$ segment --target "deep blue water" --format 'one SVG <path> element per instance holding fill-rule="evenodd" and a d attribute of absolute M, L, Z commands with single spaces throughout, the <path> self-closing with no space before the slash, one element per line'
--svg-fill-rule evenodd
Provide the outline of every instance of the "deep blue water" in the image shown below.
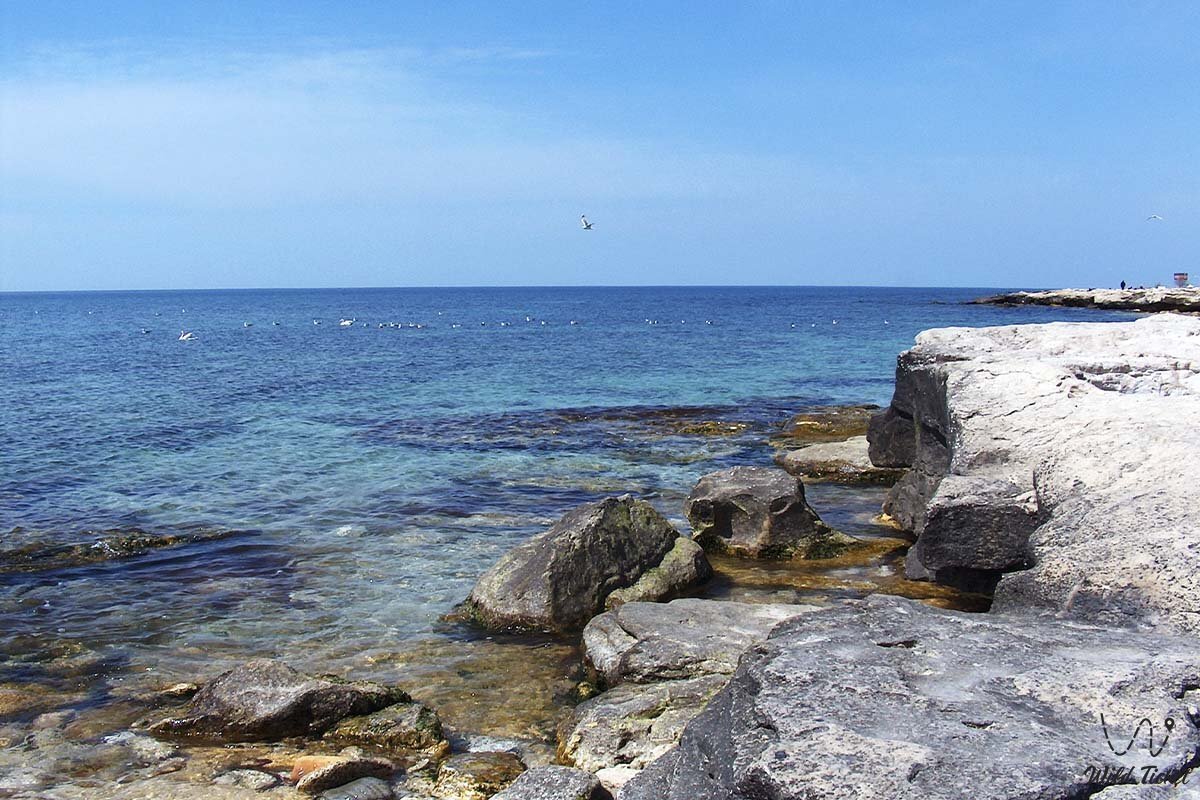
<path fill-rule="evenodd" d="M 440 619 L 500 553 L 578 503 L 627 490 L 650 498 L 673 517 L 699 474 L 732 463 L 769 463 L 764 439 L 796 410 L 829 403 L 887 403 L 896 357 L 922 328 L 1130 317 L 1092 311 L 962 305 L 984 290 L 823 288 L 493 288 L 0 294 L 0 550 L 35 552 L 99 539 L 98 530 L 138 528 L 151 534 L 198 537 L 194 543 L 133 558 L 31 571 L 0 571 L 0 665 L 50 641 L 80 641 L 131 666 L 170 672 L 180 659 L 202 663 L 266 653 L 285 655 L 300 663 L 361 665 L 363 657 L 436 633 Z M 732 438 L 679 435 L 678 420 L 748 422 L 746 433 Z M 182 328 L 194 332 L 195 341 L 178 341 Z"/>

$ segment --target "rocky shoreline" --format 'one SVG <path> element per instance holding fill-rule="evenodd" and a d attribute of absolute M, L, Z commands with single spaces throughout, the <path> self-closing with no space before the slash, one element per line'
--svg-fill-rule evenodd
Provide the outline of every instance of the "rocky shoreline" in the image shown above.
<path fill-rule="evenodd" d="M 11 797 L 252 798 L 527 800 L 693 798 L 1146 798 L 1199 796 L 1200 719 L 1200 534 L 1189 501 L 1198 488 L 1191 464 L 1200 443 L 1200 319 L 1166 314 L 1126 323 L 1074 323 L 926 331 L 897 361 L 895 394 L 887 409 L 850 408 L 825 419 L 799 418 L 773 442 L 781 469 L 739 466 L 702 476 L 682 509 L 692 531 L 685 536 L 649 504 L 625 495 L 579 506 L 486 570 L 452 619 L 504 635 L 523 630 L 583 641 L 573 708 L 560 720 L 553 754 L 522 741 L 459 737 L 405 687 L 303 674 L 276 660 L 253 660 L 197 686 L 179 685 L 144 700 L 144 718 L 104 742 L 130 764 L 106 790 L 9 791 Z M 970 614 L 884 594 L 814 603 L 749 603 L 688 597 L 713 574 L 713 562 L 840 564 L 871 546 L 830 526 L 808 502 L 805 481 L 890 484 L 884 517 L 916 540 L 901 567 L 909 579 L 996 594 L 990 613 Z M 32 764 L 60 733 L 52 714 L 41 714 L 20 747 Z"/>
<path fill-rule="evenodd" d="M 1165 287 L 1114 289 L 1066 289 L 1039 291 L 1021 291 L 983 297 L 969 302 L 976 304 L 999 305 L 1037 305 L 1145 312 L 1200 313 L 1200 287 Z"/>

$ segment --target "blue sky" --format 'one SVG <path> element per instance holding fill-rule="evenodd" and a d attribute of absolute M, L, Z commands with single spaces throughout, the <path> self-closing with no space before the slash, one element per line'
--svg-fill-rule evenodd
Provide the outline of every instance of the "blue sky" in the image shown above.
<path fill-rule="evenodd" d="M 1100 285 L 1165 282 L 1177 268 L 1200 274 L 1200 6 L 1189 2 L 969 3 L 495 3 L 1 2 L 0 7 L 0 290 L 326 286 L 621 284 L 828 284 L 1009 286 Z M 581 211 L 596 223 L 591 233 L 577 227 Z"/>

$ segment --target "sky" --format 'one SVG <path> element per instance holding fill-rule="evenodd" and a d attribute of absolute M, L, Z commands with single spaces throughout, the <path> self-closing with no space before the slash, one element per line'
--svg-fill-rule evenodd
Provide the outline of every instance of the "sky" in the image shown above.
<path fill-rule="evenodd" d="M 1200 9 L 1196 2 L 813 2 L 567 3 L 227 2 L 0 0 L 0 291 L 183 288 L 505 285 L 873 285 L 1044 287 L 1166 283 L 1177 269 L 1200 275 Z"/>

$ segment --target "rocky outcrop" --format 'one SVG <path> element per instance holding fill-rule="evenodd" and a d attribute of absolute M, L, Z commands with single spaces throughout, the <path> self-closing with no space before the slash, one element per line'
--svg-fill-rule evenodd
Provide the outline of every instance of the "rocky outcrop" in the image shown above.
<path fill-rule="evenodd" d="M 820 558 L 835 555 L 856 541 L 828 527 L 806 503 L 802 482 L 782 470 L 758 467 L 735 467 L 706 475 L 696 484 L 685 504 L 685 513 L 693 530 L 693 537 L 706 551 L 752 558 Z"/>
<path fill-rule="evenodd" d="M 512 550 L 478 580 L 465 605 L 468 615 L 490 628 L 558 632 L 578 630 L 605 608 L 605 600 L 615 591 L 633 586 L 648 572 L 661 565 L 676 545 L 679 534 L 666 519 L 645 502 L 626 496 L 583 505 L 564 515 L 554 526 Z M 649 582 L 656 581 L 669 591 L 681 591 L 677 581 L 669 580 L 689 558 L 683 550 L 670 560 L 662 573 L 641 586 L 636 593 L 648 595 Z M 696 566 L 697 579 L 710 573 L 705 564 Z"/>
<path fill-rule="evenodd" d="M 594 618 L 584 630 L 585 658 L 611 689 L 577 706 L 559 728 L 559 759 L 596 773 L 608 788 L 613 790 L 675 745 L 684 727 L 727 682 L 745 648 L 764 639 L 779 622 L 813 610 L 806 605 L 759 605 L 683 598 L 666 604 L 634 602 Z"/>
<path fill-rule="evenodd" d="M 814 444 L 795 450 L 780 452 L 774 458 L 775 463 L 790 474 L 806 481 L 826 481 L 844 483 L 893 484 L 902 476 L 903 470 L 898 468 L 877 466 L 870 459 L 867 436 L 857 436 L 841 442 Z"/>
<path fill-rule="evenodd" d="M 1200 313 L 1200 287 L 1162 287 L 1118 289 L 1066 289 L 1028 292 L 1022 291 L 984 297 L 970 302 L 976 304 L 1009 305 L 1039 305 L 1133 311 L 1158 312 L 1168 311 L 1194 313 Z"/>
<path fill-rule="evenodd" d="M 1183 467 L 1200 448 L 1200 360 L 1200 319 L 1164 314 L 1127 323 L 1047 324 L 978 329 L 926 330 L 899 360 L 893 410 L 913 423 L 911 471 L 892 489 L 885 510 L 919 536 L 906 565 L 910 576 L 977 586 L 995 580 L 997 609 L 1043 609 L 1068 617 L 1123 625 L 1152 622 L 1200 633 L 1200 533 L 1187 498 L 1195 494 L 1194 480 Z M 872 446 L 891 451 L 883 426 L 874 426 Z"/>
<path fill-rule="evenodd" d="M 162 736 L 194 738 L 226 742 L 269 741 L 295 736 L 318 737 L 345 717 L 369 714 L 398 702 L 410 702 L 411 698 L 401 690 L 369 682 L 344 682 L 305 675 L 278 661 L 257 658 L 224 673 L 201 688 L 189 702 L 184 716 L 165 719 L 151 726 L 151 733 Z"/>
<path fill-rule="evenodd" d="M 492 800 L 612 800 L 611 794 L 603 788 L 598 779 L 591 773 L 581 770 L 559 766 L 547 766 L 530 769 L 523 773 L 507 788 L 492 797 Z"/>
<path fill-rule="evenodd" d="M 749 649 L 729 683 L 686 727 L 678 745 L 625 785 L 621 800 L 805 799 L 934 800 L 1086 797 L 1110 783 L 1131 783 L 1147 775 L 1163 780 L 1177 778 L 1193 764 L 1200 741 L 1195 705 L 1200 685 L 1200 650 L 1189 637 L 1136 634 L 1038 617 L 947 612 L 904 599 L 880 595 L 793 619 L 775 629 L 768 640 Z"/>

